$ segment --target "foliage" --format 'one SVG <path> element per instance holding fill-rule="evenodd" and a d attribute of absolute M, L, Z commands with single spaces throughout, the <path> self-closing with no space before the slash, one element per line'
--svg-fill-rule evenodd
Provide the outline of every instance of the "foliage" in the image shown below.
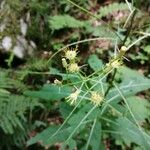
<path fill-rule="evenodd" d="M 150 52 L 149 39 L 149 17 L 146 13 L 148 2 L 142 5 L 144 1 L 124 2 L 102 1 L 56 0 L 34 0 L 30 1 L 10 0 L 0 2 L 0 132 L 1 138 L 0 145 L 0 149 L 63 149 L 75 150 L 73 149 L 89 150 L 121 149 L 146 150 L 150 149 L 150 129 L 149 125 L 150 119 L 150 114 L 149 91 L 150 87 L 149 70 L 149 56 Z M 19 50 L 16 53 L 16 45 Z"/>
<path fill-rule="evenodd" d="M 100 9 L 99 11 L 99 15 L 100 19 L 102 17 L 104 17 L 108 15 L 113 13 L 114 12 L 126 10 L 128 10 L 128 6 L 124 3 L 114 3 L 112 4 L 111 4 Z"/>
<path fill-rule="evenodd" d="M 21 122 L 24 121 L 26 121 L 24 114 L 28 108 L 29 109 L 32 111 L 36 106 L 43 106 L 35 100 L 30 100 L 32 99 L 28 98 L 21 96 L 11 95 L 10 97 L 9 93 L 6 92 L 8 91 L 1 90 L 0 97 L 1 100 L 0 103 L 1 110 L 0 115 L 1 121 L 0 125 L 3 130 L 6 134 L 12 134 L 14 133 L 14 129 L 16 128 L 24 130 L 24 128 Z"/>
<path fill-rule="evenodd" d="M 62 29 L 67 27 L 68 28 L 78 28 L 83 27 L 84 24 L 80 21 L 79 21 L 68 15 L 56 15 L 58 16 L 54 16 L 50 18 L 49 19 L 49 25 L 52 30 L 57 30 Z"/>

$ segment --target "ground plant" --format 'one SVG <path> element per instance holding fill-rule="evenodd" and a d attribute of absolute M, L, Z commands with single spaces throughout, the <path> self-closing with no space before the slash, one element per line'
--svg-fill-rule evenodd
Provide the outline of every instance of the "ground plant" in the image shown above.
<path fill-rule="evenodd" d="M 142 0 L 105 0 L 46 0 L 2 0 L 0 3 L 0 150 L 54 150 L 140 150 L 150 150 L 150 95 L 149 91 L 150 87 L 150 20 L 150 2 Z"/>

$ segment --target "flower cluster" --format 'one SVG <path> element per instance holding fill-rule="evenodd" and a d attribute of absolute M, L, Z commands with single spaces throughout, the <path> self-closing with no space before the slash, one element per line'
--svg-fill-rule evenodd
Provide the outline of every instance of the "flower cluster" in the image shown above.
<path fill-rule="evenodd" d="M 108 67 L 113 68 L 119 68 L 122 64 L 122 62 L 120 60 L 116 59 L 116 60 L 111 61 L 105 65 Z"/>
<path fill-rule="evenodd" d="M 64 68 L 67 68 L 65 69 L 72 73 L 78 72 L 80 68 L 79 67 L 77 63 L 76 64 L 76 59 L 78 47 L 77 46 L 74 48 L 70 48 L 72 49 L 67 48 L 65 51 L 65 56 L 64 57 L 66 58 L 62 58 L 62 63 Z"/>
<path fill-rule="evenodd" d="M 108 63 L 105 65 L 109 68 L 119 68 L 122 64 L 122 58 L 123 58 L 126 51 L 127 51 L 127 47 L 123 46 L 120 48 L 120 51 L 117 57 L 117 58 L 112 59 L 109 63 Z"/>
<path fill-rule="evenodd" d="M 77 63 L 76 64 L 77 51 L 77 47 L 76 50 L 72 49 L 67 49 L 65 52 L 65 56 L 62 60 L 62 63 L 63 65 L 66 69 L 67 70 L 72 73 L 79 71 L 79 67 Z M 109 61 L 106 65 L 107 66 L 103 69 L 104 73 L 110 73 L 108 72 L 115 68 L 116 69 L 120 67 L 122 65 L 125 52 L 127 51 L 127 48 L 124 46 L 123 45 L 120 49 L 120 50 L 117 56 Z M 104 99 L 104 94 L 100 93 L 102 92 L 96 91 L 91 91 L 94 89 L 91 89 L 91 90 L 87 92 L 87 96 L 89 92 L 90 94 L 90 101 L 91 101 L 93 105 L 98 106 L 99 106 L 103 103 Z M 70 94 L 67 98 L 67 102 L 70 102 L 70 105 L 75 105 L 78 97 L 81 91 L 81 90 L 77 89 L 76 91 Z"/>
<path fill-rule="evenodd" d="M 91 94 L 91 98 L 90 98 L 92 103 L 97 106 L 98 106 L 103 102 L 104 98 L 105 97 L 101 94 L 95 91 L 92 91 Z"/>
<path fill-rule="evenodd" d="M 68 103 L 69 101 L 71 106 L 72 105 L 76 104 L 77 99 L 81 91 L 78 89 L 76 91 L 72 93 L 66 98 Z"/>

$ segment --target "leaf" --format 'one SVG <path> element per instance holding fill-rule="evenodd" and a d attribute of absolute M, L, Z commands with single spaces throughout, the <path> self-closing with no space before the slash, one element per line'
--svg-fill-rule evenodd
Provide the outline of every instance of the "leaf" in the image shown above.
<path fill-rule="evenodd" d="M 150 45 L 146 45 L 148 46 L 144 47 L 144 51 L 148 54 L 150 54 Z"/>
<path fill-rule="evenodd" d="M 65 103 L 61 103 L 60 108 L 59 106 L 59 110 L 63 118 L 69 117 L 68 116 L 72 110 L 74 108 L 69 105 Z"/>
<path fill-rule="evenodd" d="M 3 92 L 0 91 L 0 129 L 2 129 L 3 130 L 5 134 L 9 135 L 11 134 L 15 134 L 16 130 L 25 131 L 24 124 L 27 120 L 26 116 L 25 115 L 27 110 L 30 110 L 32 114 L 32 110 L 36 107 L 41 107 L 42 109 L 43 105 L 37 101 L 39 100 L 37 99 L 31 99 L 31 98 L 18 95 L 14 95 L 9 93 Z"/>
<path fill-rule="evenodd" d="M 65 140 L 65 136 L 67 138 L 69 136 L 70 132 L 69 133 L 69 128 L 66 128 L 60 131 L 59 131 L 57 135 L 51 138 L 50 137 L 57 131 L 60 126 L 52 125 L 54 126 L 51 126 L 45 129 L 45 130 L 38 134 L 34 137 L 30 139 L 27 143 L 29 145 L 31 145 L 35 143 L 39 142 L 43 145 L 47 145 L 56 143 L 57 142 L 61 142 Z"/>
<path fill-rule="evenodd" d="M 150 103 L 145 99 L 144 99 L 134 96 L 135 97 L 130 97 L 126 99 L 126 100 L 130 107 L 133 114 L 137 121 L 144 121 L 147 117 L 147 120 L 150 116 L 150 110 L 149 112 L 150 108 Z"/>
<path fill-rule="evenodd" d="M 109 5 L 104 7 L 101 7 L 99 11 L 99 16 L 100 18 L 108 15 L 118 11 L 128 10 L 128 5 L 127 7 L 126 3 L 113 3 Z"/>
<path fill-rule="evenodd" d="M 29 96 L 43 99 L 48 100 L 59 100 L 66 97 L 70 95 L 72 91 L 72 88 L 68 86 L 62 86 L 51 84 L 45 84 L 42 88 L 41 90 L 37 91 L 25 91 L 24 94 Z"/>
<path fill-rule="evenodd" d="M 57 69 L 53 68 L 50 68 L 50 74 L 53 75 L 61 76 L 63 81 L 66 81 L 64 80 L 68 81 L 69 79 L 73 84 L 75 86 L 76 83 L 73 83 L 73 82 L 80 82 L 81 80 L 80 76 L 79 75 L 74 73 L 75 74 L 71 74 L 67 73 L 68 74 L 64 73 L 60 73 Z"/>
<path fill-rule="evenodd" d="M 117 38 L 116 34 L 112 31 L 106 26 L 99 26 L 93 27 L 93 25 L 92 24 L 87 22 L 85 28 L 86 28 L 86 32 L 91 34 L 96 37 L 100 37 L 105 38 L 103 37 L 108 38 L 115 38 L 113 39 Z"/>
<path fill-rule="evenodd" d="M 38 142 L 42 143 L 40 144 L 44 146 L 49 146 L 54 144 L 57 143 L 63 143 L 64 145 L 64 142 L 68 137 L 71 133 L 73 131 L 74 127 L 67 127 L 69 126 L 63 127 L 55 136 L 54 134 L 56 133 L 60 126 L 58 125 L 55 125 L 51 126 L 45 129 L 45 130 L 38 134 L 34 137 L 30 139 L 27 143 L 28 146 L 36 143 Z M 76 147 L 76 143 L 72 138 L 68 141 L 67 145 L 68 145 L 70 149 L 74 149 Z M 64 146 L 66 146 L 65 144 Z"/>
<path fill-rule="evenodd" d="M 116 120 L 116 124 L 111 124 L 111 128 L 117 133 L 119 134 L 112 134 L 114 138 L 115 137 L 118 140 L 123 141 L 126 145 L 130 146 L 131 143 L 136 143 L 136 144 L 141 146 L 143 149 L 148 150 L 150 147 L 150 136 L 144 133 L 141 133 L 144 131 L 142 131 L 134 124 L 126 118 L 125 117 L 121 117 Z"/>
<path fill-rule="evenodd" d="M 101 142 L 101 123 L 98 121 L 96 121 L 96 124 L 95 124 L 91 138 L 90 144 L 93 150 L 100 150 Z"/>
<path fill-rule="evenodd" d="M 142 91 L 146 90 L 150 88 L 150 79 L 147 78 L 140 74 L 136 71 L 130 69 L 126 67 L 123 67 L 118 70 L 118 73 L 116 77 L 117 79 L 120 78 L 121 78 L 121 83 L 117 85 L 125 97 L 130 96 Z M 107 98 L 111 98 L 117 95 L 119 96 L 116 99 L 121 99 L 120 95 L 118 93 L 117 89 L 115 88 L 113 88 L 109 93 L 107 97 Z"/>
<path fill-rule="evenodd" d="M 84 23 L 83 22 L 76 19 L 68 15 L 55 15 L 57 16 L 50 17 L 48 21 L 49 23 L 49 27 L 53 30 L 59 30 L 65 28 L 79 28 L 84 26 Z"/>
<path fill-rule="evenodd" d="M 98 71 L 102 69 L 103 64 L 102 60 L 101 60 L 97 57 L 98 56 L 94 54 L 89 57 L 88 62 L 90 66 L 94 71 Z"/>
<path fill-rule="evenodd" d="M 79 108 L 77 112 L 73 114 L 71 118 L 68 120 L 68 124 L 71 125 L 78 125 L 78 124 L 86 115 L 93 107 L 93 105 L 89 103 L 86 104 L 80 108 Z M 100 113 L 100 109 L 96 108 L 96 109 L 92 111 L 92 112 L 88 117 L 87 115 L 87 119 L 92 120 L 93 119 L 94 120 L 96 116 Z"/>

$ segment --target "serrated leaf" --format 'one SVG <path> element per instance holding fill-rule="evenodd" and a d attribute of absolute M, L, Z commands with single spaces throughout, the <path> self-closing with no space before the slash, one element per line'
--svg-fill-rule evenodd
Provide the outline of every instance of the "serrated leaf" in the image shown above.
<path fill-rule="evenodd" d="M 117 38 L 116 34 L 112 31 L 106 26 L 102 26 L 92 27 L 94 26 L 89 23 L 87 23 L 86 27 L 85 25 L 86 29 L 86 32 L 91 34 L 96 37 L 100 37 L 104 38 L 102 37 L 109 38 L 115 38 L 113 39 Z"/>
<path fill-rule="evenodd" d="M 132 112 L 136 120 L 142 122 L 140 121 L 144 121 L 147 117 L 147 120 L 150 116 L 150 110 L 149 112 L 150 108 L 150 103 L 145 99 L 143 99 L 135 96 L 133 97 L 126 98 L 126 100 L 131 109 Z"/>
<path fill-rule="evenodd" d="M 36 91 L 25 91 L 24 94 L 29 96 L 43 99 L 48 100 L 59 100 L 66 97 L 70 95 L 72 91 L 72 88 L 68 86 L 62 86 L 51 84 L 46 84 L 40 89 L 42 90 Z"/>
<path fill-rule="evenodd" d="M 135 94 L 142 91 L 146 90 L 150 88 L 150 79 L 147 78 L 137 72 L 138 71 L 132 70 L 126 67 L 123 67 L 118 70 L 117 78 L 121 78 L 122 82 L 119 84 L 118 85 L 119 88 L 125 97 L 134 95 Z M 114 88 L 109 92 L 108 97 L 109 98 L 113 97 L 117 95 L 119 96 L 115 99 L 119 99 L 121 98 L 119 94 L 118 95 L 118 90 L 115 88 Z"/>
<path fill-rule="evenodd" d="M 55 142 L 60 142 L 64 141 L 64 137 L 68 137 L 69 133 L 68 130 L 69 132 L 69 128 L 66 128 L 61 131 L 57 134 L 57 136 L 52 137 L 54 138 L 49 138 L 58 130 L 59 126 L 54 126 L 56 125 L 52 126 L 51 126 L 46 129 L 40 133 L 38 134 L 27 142 L 28 145 L 31 145 L 35 143 L 39 142 L 43 145 L 47 145 L 57 143 Z"/>
<path fill-rule="evenodd" d="M 89 144 L 90 146 L 91 144 L 92 149 L 95 150 L 100 150 L 101 140 L 101 123 L 98 121 L 96 121 L 93 131 L 91 138 L 91 140 Z"/>
<path fill-rule="evenodd" d="M 76 126 L 67 127 L 69 126 L 64 127 L 58 132 L 57 132 L 58 130 L 60 126 L 58 125 L 55 125 L 51 126 L 45 129 L 45 130 L 38 134 L 34 137 L 30 139 L 27 143 L 27 145 L 31 145 L 36 143 L 39 142 L 40 142 L 41 145 L 46 146 L 52 145 L 56 143 L 61 143 L 65 144 L 61 146 L 64 146 L 65 148 L 65 146 L 69 146 L 70 149 L 74 149 L 76 146 L 76 142 L 71 138 L 67 143 L 67 145 L 64 142 L 68 137 L 74 129 L 75 127 Z M 56 132 L 58 133 L 55 135 L 54 135 Z M 60 148 L 64 149 L 62 147 Z"/>
<path fill-rule="evenodd" d="M 76 19 L 68 15 L 55 15 L 57 16 L 50 17 L 48 21 L 49 21 L 49 27 L 53 30 L 59 30 L 65 28 L 78 28 L 83 27 L 84 23 L 83 22 Z"/>
<path fill-rule="evenodd" d="M 99 12 L 99 16 L 100 18 L 108 15 L 118 11 L 128 10 L 128 7 L 126 3 L 113 3 L 109 5 L 104 7 L 100 8 Z"/>
<path fill-rule="evenodd" d="M 112 124 L 111 127 L 114 130 L 112 131 L 117 131 L 115 132 L 119 134 L 111 134 L 118 140 L 123 141 L 126 145 L 130 146 L 131 143 L 136 143 L 136 144 L 141 146 L 143 149 L 148 150 L 150 147 L 150 136 L 144 133 L 134 124 L 126 118 L 125 117 L 121 117 L 116 120 L 116 124 Z"/>
<path fill-rule="evenodd" d="M 144 51 L 148 54 L 150 54 L 150 45 L 146 45 L 148 46 L 144 47 Z"/>
<path fill-rule="evenodd" d="M 72 110 L 74 108 L 69 105 L 65 103 L 61 103 L 60 108 L 59 106 L 59 110 L 63 118 L 69 117 L 68 116 Z"/>

